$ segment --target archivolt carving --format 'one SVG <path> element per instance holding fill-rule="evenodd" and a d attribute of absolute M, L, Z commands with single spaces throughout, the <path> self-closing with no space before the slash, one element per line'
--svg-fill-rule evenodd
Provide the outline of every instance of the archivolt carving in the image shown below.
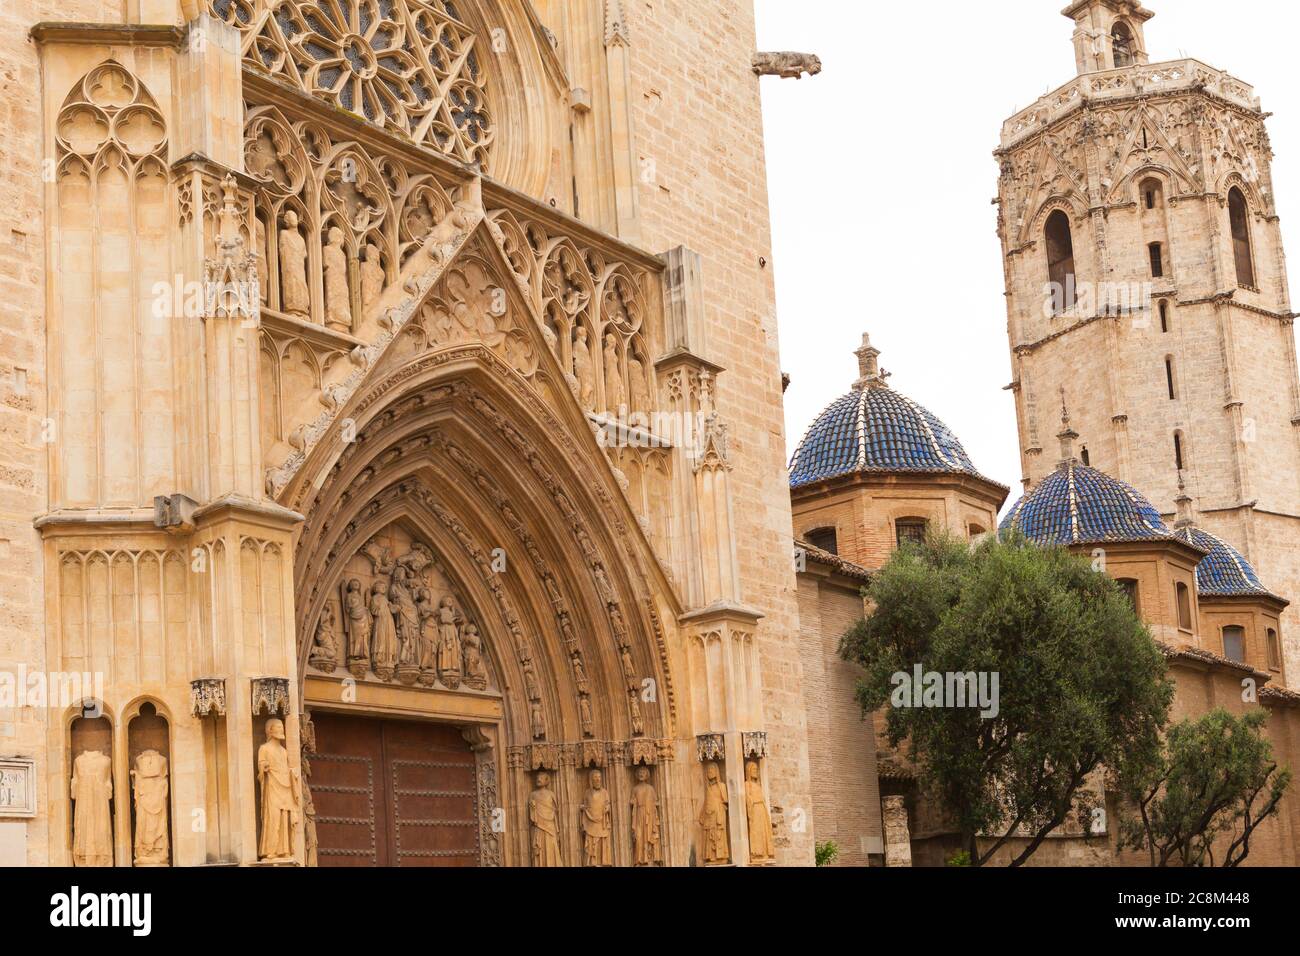
<path fill-rule="evenodd" d="M 319 0 L 315 3 L 279 2 L 275 0 L 208 0 L 211 13 L 241 30 L 245 62 L 260 70 L 285 79 L 302 90 L 424 146 L 487 169 L 495 133 L 484 72 L 474 31 L 463 21 L 451 0 Z"/>

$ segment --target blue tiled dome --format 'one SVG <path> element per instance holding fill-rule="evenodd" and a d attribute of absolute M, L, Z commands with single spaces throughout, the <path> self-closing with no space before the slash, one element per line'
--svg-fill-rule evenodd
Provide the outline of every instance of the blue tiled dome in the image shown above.
<path fill-rule="evenodd" d="M 1213 534 L 1193 526 L 1181 528 L 1174 533 L 1181 540 L 1208 553 L 1199 563 L 1196 570 L 1198 592 L 1204 596 L 1249 596 L 1253 595 L 1272 596 L 1260 580 L 1254 569 L 1237 550 Z"/>
<path fill-rule="evenodd" d="M 1002 521 L 1000 531 L 1018 530 L 1035 543 L 1069 545 L 1073 544 L 1171 539 L 1173 535 L 1150 502 L 1128 484 L 1093 468 L 1071 461 L 1056 470 L 1017 502 Z"/>
<path fill-rule="evenodd" d="M 928 473 L 958 473 L 981 477 L 958 440 L 946 425 L 920 405 L 880 383 L 859 385 L 826 408 L 810 426 L 793 454 L 789 467 L 791 489 L 827 479 L 859 473 L 899 472 Z"/>

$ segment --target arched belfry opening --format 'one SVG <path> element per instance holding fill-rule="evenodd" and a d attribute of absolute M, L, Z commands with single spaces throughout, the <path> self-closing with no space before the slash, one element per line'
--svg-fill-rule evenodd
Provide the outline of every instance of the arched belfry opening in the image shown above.
<path fill-rule="evenodd" d="M 308 515 L 298 542 L 294 572 L 302 703 L 317 725 L 310 762 L 321 866 L 341 862 L 537 865 L 529 829 L 534 790 L 552 792 L 558 806 L 577 808 L 597 771 L 612 800 L 627 802 L 646 767 L 663 801 L 674 788 L 670 760 L 675 701 L 660 607 L 676 613 L 670 587 L 665 589 L 621 500 L 581 468 L 588 450 L 514 371 L 481 344 L 466 344 L 389 367 L 349 405 L 355 439 L 317 450 L 284 494 Z M 378 768 L 401 790 L 457 792 L 442 838 L 418 822 L 429 808 L 377 785 L 366 801 L 337 799 L 361 765 Z M 565 825 L 556 836 L 561 861 L 580 863 L 584 851 L 577 828 Z M 634 862 L 624 834 L 615 836 L 610 853 L 615 864 Z M 408 755 L 419 751 L 446 765 L 443 773 Z M 329 822 L 341 818 L 366 822 L 351 829 Z"/>

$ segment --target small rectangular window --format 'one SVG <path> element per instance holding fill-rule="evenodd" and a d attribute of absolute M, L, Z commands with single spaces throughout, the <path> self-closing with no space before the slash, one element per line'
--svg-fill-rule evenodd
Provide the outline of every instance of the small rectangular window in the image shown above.
<path fill-rule="evenodd" d="M 898 548 L 910 543 L 917 544 L 924 543 L 927 530 L 927 523 L 926 519 L 906 518 L 896 520 L 896 539 Z"/>
<path fill-rule="evenodd" d="M 1243 627 L 1235 626 L 1225 626 L 1222 631 L 1224 655 L 1228 660 L 1245 663 L 1245 632 Z"/>
<path fill-rule="evenodd" d="M 1280 642 L 1278 632 L 1274 629 L 1270 628 L 1267 632 L 1267 638 L 1269 662 L 1270 669 L 1280 670 L 1282 665 Z"/>
<path fill-rule="evenodd" d="M 1176 605 L 1179 628 L 1185 631 L 1193 630 L 1192 615 L 1192 607 L 1190 590 L 1187 584 L 1178 581 L 1176 585 Z"/>
<path fill-rule="evenodd" d="M 1149 247 L 1151 271 L 1151 275 L 1158 278 L 1164 276 L 1162 256 L 1162 249 L 1160 243 L 1151 243 Z"/>
<path fill-rule="evenodd" d="M 1168 397 L 1171 401 L 1176 399 L 1176 394 L 1173 367 L 1173 362 L 1171 358 L 1166 358 L 1165 362 L 1165 366 L 1167 381 Z"/>

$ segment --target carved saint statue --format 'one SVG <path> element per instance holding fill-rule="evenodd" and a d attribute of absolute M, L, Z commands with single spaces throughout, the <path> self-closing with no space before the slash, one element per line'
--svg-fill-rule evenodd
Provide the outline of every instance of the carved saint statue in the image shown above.
<path fill-rule="evenodd" d="M 354 577 L 347 584 L 343 599 L 344 617 L 344 626 L 347 633 L 347 653 L 349 668 L 356 677 L 363 676 L 370 659 L 371 618 L 360 580 Z"/>
<path fill-rule="evenodd" d="M 660 862 L 661 836 L 661 826 L 658 796 L 654 786 L 650 782 L 650 768 L 641 764 L 635 771 L 636 782 L 631 793 L 631 815 L 633 862 L 634 866 L 654 866 Z"/>
<path fill-rule="evenodd" d="M 573 347 L 573 356 L 574 374 L 578 382 L 578 399 L 582 408 L 587 411 L 595 411 L 595 373 L 593 360 L 587 340 L 586 327 L 578 326 Z"/>
<path fill-rule="evenodd" d="M 585 695 L 589 694 L 589 684 L 583 661 L 580 654 L 574 653 L 571 659 L 573 673 L 575 684 L 580 694 Z"/>
<path fill-rule="evenodd" d="M 326 313 L 326 325 L 335 331 L 351 332 L 351 309 L 348 282 L 348 264 L 343 231 L 336 226 L 328 229 L 327 240 L 322 249 L 322 260 L 324 275 L 324 289 Z"/>
<path fill-rule="evenodd" d="M 586 695 L 580 695 L 578 699 L 578 703 L 581 731 L 583 736 L 589 738 L 594 736 L 594 726 L 592 706 L 590 698 Z"/>
<path fill-rule="evenodd" d="M 377 301 L 385 285 L 386 277 L 379 248 L 372 243 L 366 243 L 364 248 L 365 257 L 359 266 L 362 307 L 364 311 L 368 312 L 372 304 Z"/>
<path fill-rule="evenodd" d="M 464 652 L 464 677 L 466 685 L 477 690 L 482 690 L 486 688 L 488 679 L 487 671 L 482 656 L 482 641 L 477 628 L 473 622 L 468 622 L 463 626 L 462 641 Z"/>
<path fill-rule="evenodd" d="M 773 834 L 770 816 L 759 775 L 759 764 L 753 760 L 746 762 L 745 800 L 751 861 L 757 863 L 767 862 L 773 859 Z"/>
<path fill-rule="evenodd" d="M 421 588 L 416 598 L 416 603 L 419 620 L 419 653 L 420 683 L 425 686 L 432 686 L 436 677 L 437 651 L 437 611 L 434 607 L 429 589 Z"/>
<path fill-rule="evenodd" d="M 540 700 L 532 700 L 530 703 L 530 721 L 532 733 L 534 739 L 544 739 L 546 734 L 544 713 Z"/>
<path fill-rule="evenodd" d="M 437 624 L 438 634 L 438 671 L 441 682 L 450 689 L 455 689 L 460 685 L 462 660 L 460 631 L 457 622 L 458 612 L 451 596 L 444 596 L 439 603 Z"/>
<path fill-rule="evenodd" d="M 334 671 L 337 661 L 336 616 L 332 602 L 327 602 L 322 611 L 315 633 L 309 661 L 312 665 L 327 673 Z"/>
<path fill-rule="evenodd" d="M 306 316 L 310 310 L 310 297 L 307 284 L 306 263 L 306 244 L 299 230 L 299 220 L 296 212 L 290 208 L 285 214 L 279 237 L 279 252 L 281 281 L 280 285 L 282 310 L 286 312 Z"/>
<path fill-rule="evenodd" d="M 166 866 L 169 861 L 169 847 L 168 800 L 169 786 L 167 758 L 154 749 L 140 752 L 131 771 L 133 797 L 135 813 L 134 866 Z"/>
<path fill-rule="evenodd" d="M 71 784 L 71 797 L 74 802 L 72 855 L 75 867 L 112 867 L 113 859 L 112 830 L 110 803 L 113 794 L 110 757 L 97 750 L 85 750 L 74 759 Z"/>
<path fill-rule="evenodd" d="M 730 857 L 728 826 L 728 796 L 725 782 L 720 778 L 718 763 L 709 761 L 705 766 L 705 797 L 698 821 L 704 833 L 703 856 L 705 864 L 729 862 Z"/>
<path fill-rule="evenodd" d="M 258 750 L 257 760 L 260 807 L 261 833 L 258 846 L 259 858 L 265 861 L 292 858 L 294 828 L 298 821 L 301 805 L 299 782 L 289 765 L 283 722 L 277 718 L 271 718 L 265 725 L 266 740 Z"/>
<path fill-rule="evenodd" d="M 531 700 L 539 700 L 541 696 L 540 690 L 540 686 L 533 661 L 529 658 L 525 658 L 521 661 L 521 665 L 525 686 L 526 696 Z"/>
<path fill-rule="evenodd" d="M 556 794 L 550 789 L 550 773 L 541 770 L 536 776 L 534 789 L 529 795 L 527 803 L 528 818 L 530 830 L 531 865 L 535 867 L 562 867 L 558 835 L 559 829 L 559 817 Z"/>
<path fill-rule="evenodd" d="M 415 601 L 409 571 L 401 565 L 393 569 L 389 591 L 390 606 L 392 610 L 398 650 L 398 673 L 404 683 L 412 683 L 418 672 L 420 629 L 418 611 Z"/>
<path fill-rule="evenodd" d="M 605 400 L 606 410 L 612 413 L 616 413 L 624 402 L 624 393 L 623 381 L 619 363 L 618 339 L 614 334 L 608 334 L 605 339 L 603 361 L 605 377 Z"/>
<path fill-rule="evenodd" d="M 369 609 L 373 619 L 372 636 L 372 660 L 375 673 L 382 680 L 391 680 L 393 676 L 398 654 L 396 629 L 384 582 L 377 579 L 372 586 Z"/>
<path fill-rule="evenodd" d="M 628 362 L 629 396 L 630 411 L 648 412 L 652 410 L 645 368 L 640 359 L 633 355 L 629 355 Z"/>
<path fill-rule="evenodd" d="M 584 846 L 584 862 L 586 866 L 612 866 L 611 838 L 612 834 L 612 813 L 610 793 L 603 785 L 603 773 L 593 768 L 589 776 L 589 785 L 581 804 L 580 825 Z"/>

